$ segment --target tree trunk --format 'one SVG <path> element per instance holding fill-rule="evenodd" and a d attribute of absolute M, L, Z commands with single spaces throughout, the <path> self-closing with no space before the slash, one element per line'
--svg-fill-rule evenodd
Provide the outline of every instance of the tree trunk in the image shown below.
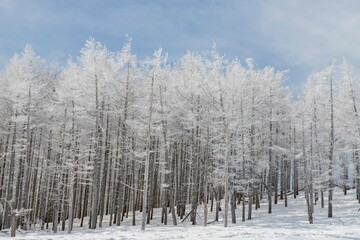
<path fill-rule="evenodd" d="M 103 167 L 100 194 L 100 212 L 99 227 L 102 227 L 103 216 L 105 211 L 105 206 L 106 202 L 105 199 L 106 199 L 105 195 L 106 191 L 106 187 L 108 184 L 107 180 L 108 176 L 109 155 L 110 153 L 110 143 L 109 143 L 111 136 L 109 128 L 110 128 L 109 123 L 109 113 L 108 113 L 106 119 L 105 138 L 105 150 Z M 110 104 L 108 104 L 108 112 L 110 111 Z"/>
<path fill-rule="evenodd" d="M 235 212 L 236 206 L 236 190 L 234 190 L 232 195 L 231 202 L 231 211 L 232 223 L 234 223 L 235 225 L 236 221 L 236 216 Z"/>
<path fill-rule="evenodd" d="M 145 230 L 146 219 L 147 209 L 147 205 L 149 182 L 149 172 L 151 144 L 151 133 L 153 105 L 153 92 L 155 76 L 151 77 L 150 93 L 148 105 L 148 115 L 149 113 L 147 132 L 147 147 L 146 151 L 145 168 L 144 179 L 143 200 L 143 205 L 142 224 L 142 230 Z"/>
<path fill-rule="evenodd" d="M 65 143 L 64 144 L 65 139 L 65 135 L 67 118 L 67 109 L 65 109 L 64 112 L 64 120 L 60 135 L 60 156 L 58 156 L 57 165 L 58 172 L 55 176 L 56 178 L 55 182 L 56 188 L 56 197 L 54 211 L 53 225 L 53 229 L 54 233 L 57 233 L 57 225 L 59 221 L 59 211 L 61 214 L 61 204 L 60 206 L 61 200 L 60 202 L 61 194 L 61 190 L 63 186 L 63 179 L 64 175 L 63 170 L 64 159 Z"/>
<path fill-rule="evenodd" d="M 71 233 L 73 225 L 74 212 L 74 208 L 75 194 L 74 196 L 75 188 L 74 186 L 75 182 L 75 177 L 77 165 L 77 148 L 75 132 L 75 105 L 73 100 L 72 103 L 72 128 L 71 132 L 72 136 L 72 149 L 71 147 L 72 152 L 72 156 L 70 156 L 70 161 L 69 182 L 69 194 L 68 205 L 69 207 L 68 225 L 67 233 Z"/>
<path fill-rule="evenodd" d="M 333 189 L 333 184 L 334 186 L 333 179 L 333 171 L 334 143 L 334 110 L 333 91 L 333 77 L 331 74 L 330 79 L 330 116 L 331 124 L 330 129 L 330 143 L 329 162 L 329 187 L 328 206 L 328 218 L 332 217 L 333 213 L 332 209 Z"/>
<path fill-rule="evenodd" d="M 94 149 L 95 153 L 94 160 L 94 167 L 92 191 L 92 196 L 91 217 L 90 228 L 95 229 L 97 224 L 97 220 L 99 204 L 100 178 L 101 180 L 101 156 L 102 140 L 101 115 L 99 103 L 98 91 L 98 81 L 96 73 L 95 75 L 95 108 L 96 112 L 95 125 L 95 134 Z"/>

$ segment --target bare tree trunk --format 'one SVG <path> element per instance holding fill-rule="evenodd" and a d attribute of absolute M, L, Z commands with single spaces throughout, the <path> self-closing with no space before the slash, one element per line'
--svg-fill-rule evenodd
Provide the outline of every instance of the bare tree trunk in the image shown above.
<path fill-rule="evenodd" d="M 61 130 L 60 143 L 60 155 L 58 160 L 57 169 L 59 169 L 57 174 L 55 175 L 56 179 L 55 181 L 56 189 L 56 197 L 54 210 L 53 229 L 54 233 L 57 233 L 57 225 L 59 221 L 59 211 L 61 211 L 61 204 L 60 206 L 61 200 L 60 202 L 61 195 L 61 191 L 63 183 L 63 174 L 64 176 L 63 169 L 64 160 L 65 142 L 64 144 L 65 139 L 65 135 L 67 118 L 67 109 L 65 109 L 64 112 L 64 119 L 63 126 Z"/>
<path fill-rule="evenodd" d="M 310 147 L 310 156 L 309 160 L 306 154 L 305 135 L 304 118 L 303 116 L 302 123 L 302 147 L 304 163 L 305 179 L 305 194 L 307 206 L 308 218 L 310 224 L 314 223 L 313 222 L 313 200 L 312 193 L 313 195 L 312 186 L 312 170 L 311 166 L 312 158 L 312 126 L 311 126 Z"/>
<path fill-rule="evenodd" d="M 16 235 L 17 224 L 17 220 L 16 211 L 15 212 L 16 205 L 15 205 L 16 203 L 14 199 L 13 198 L 10 202 L 11 208 L 11 237 L 15 237 Z"/>
<path fill-rule="evenodd" d="M 92 195 L 91 217 L 90 228 L 95 229 L 97 224 L 97 220 L 99 205 L 99 193 L 100 189 L 101 169 L 101 155 L 102 141 L 101 116 L 99 103 L 98 88 L 98 79 L 95 73 L 95 108 L 96 112 L 95 125 L 95 134 L 94 149 L 95 153 L 94 160 L 94 167 Z"/>
<path fill-rule="evenodd" d="M 10 158 L 8 177 L 7 185 L 5 195 L 6 201 L 3 218 L 3 228 L 5 229 L 10 227 L 11 223 L 11 218 L 8 217 L 12 210 L 10 205 L 9 204 L 9 203 L 13 196 L 13 184 L 14 180 L 15 160 L 15 156 L 14 147 L 16 140 L 16 122 L 14 121 L 15 122 L 10 121 L 9 124 L 9 135 L 8 133 L 5 149 L 4 155 L 3 157 L 4 163 L 6 162 L 10 141 L 10 133 L 12 130 L 12 136 Z M 16 120 L 16 116 L 15 114 L 15 118 Z M 4 174 L 5 176 L 5 171 Z"/>
<path fill-rule="evenodd" d="M 103 167 L 101 184 L 100 195 L 100 213 L 99 211 L 100 216 L 99 223 L 99 227 L 102 227 L 103 216 L 105 211 L 105 206 L 106 202 L 105 201 L 105 197 L 106 187 L 108 183 L 107 181 L 108 175 L 108 171 L 110 148 L 109 143 L 111 135 L 110 132 L 109 127 L 110 129 L 109 122 L 109 114 L 107 114 L 106 121 L 105 140 L 105 150 Z M 110 110 L 110 104 L 108 104 L 108 113 Z"/>
<path fill-rule="evenodd" d="M 268 212 L 269 214 L 272 213 L 272 200 L 273 182 L 273 157 L 272 149 L 273 145 L 273 133 L 272 135 L 273 129 L 273 121 L 272 117 L 273 113 L 272 106 L 272 96 L 273 98 L 272 88 L 270 88 L 270 111 L 269 116 L 270 114 L 269 129 L 269 149 L 268 153 L 269 163 L 268 185 Z M 276 201 L 276 196 L 275 199 Z"/>
<path fill-rule="evenodd" d="M 235 212 L 236 206 L 236 190 L 233 190 L 233 192 L 231 200 L 231 211 L 232 223 L 236 223 L 236 216 Z"/>
<path fill-rule="evenodd" d="M 221 186 L 219 186 L 217 187 L 216 196 L 216 201 L 215 216 L 215 221 L 217 221 L 218 223 L 219 219 L 220 204 L 221 198 Z"/>
<path fill-rule="evenodd" d="M 284 183 L 284 202 L 286 208 L 288 205 L 288 200 L 287 196 L 288 190 L 288 176 L 289 170 L 288 161 L 285 156 L 284 159 L 284 172 L 285 170 L 284 174 L 285 176 Z"/>
<path fill-rule="evenodd" d="M 110 175 L 109 180 L 110 181 L 109 188 L 109 194 L 108 198 L 109 204 L 109 211 L 110 217 L 109 222 L 109 226 L 112 226 L 114 210 L 114 203 L 115 199 L 114 199 L 115 181 L 115 162 L 113 158 L 113 148 L 111 145 L 110 154 L 110 160 L 109 171 Z"/>
<path fill-rule="evenodd" d="M 294 199 L 295 199 L 298 194 L 299 188 L 299 180 L 298 182 L 299 174 L 299 163 L 294 152 L 294 157 L 293 162 L 294 166 L 293 167 L 293 181 Z M 294 126 L 293 133 L 293 149 L 295 149 L 296 145 L 296 130 Z"/>
<path fill-rule="evenodd" d="M 241 148 L 242 154 L 242 180 L 244 181 L 243 185 L 243 187 L 240 197 L 241 195 L 242 205 L 242 222 L 245 222 L 246 216 L 246 207 L 245 209 L 246 203 L 246 183 L 245 181 L 247 181 L 246 170 L 246 166 L 245 147 L 245 134 L 244 121 L 243 102 L 243 97 L 241 97 L 240 107 L 241 121 L 241 144 L 242 150 Z M 253 132 L 253 123 L 251 129 L 251 135 Z M 250 141 L 252 141 L 251 143 L 253 144 L 253 140 Z M 253 107 L 252 110 L 253 112 Z M 252 116 L 253 118 L 253 113 Z"/>
<path fill-rule="evenodd" d="M 26 155 L 24 165 L 24 172 L 22 188 L 23 188 L 22 193 L 22 208 L 26 209 L 30 208 L 28 206 L 29 195 L 30 171 L 31 163 L 32 139 L 32 135 L 30 129 L 31 104 L 32 103 L 31 84 L 29 86 L 28 98 L 29 96 L 27 108 L 26 112 L 27 112 L 26 134 Z M 27 231 L 29 222 L 26 219 L 22 224 L 22 228 Z"/>
<path fill-rule="evenodd" d="M 169 152 L 169 148 L 167 122 L 167 115 L 165 114 L 164 107 L 164 102 L 162 92 L 162 86 L 159 86 L 159 91 L 161 110 L 162 118 L 162 122 L 161 120 L 163 131 L 163 137 L 165 153 L 164 155 L 166 167 L 165 172 L 165 184 L 168 188 L 162 190 L 165 191 L 165 197 L 164 201 L 166 205 L 169 200 L 170 210 L 172 214 L 173 225 L 177 225 L 177 222 L 175 212 L 174 204 L 173 187 L 173 177 L 172 177 L 174 174 L 171 161 L 170 162 Z M 166 226 L 166 221 L 164 223 Z"/>
<path fill-rule="evenodd" d="M 311 123 L 311 138 L 310 155 L 311 153 L 310 160 L 310 168 L 309 173 L 310 175 L 309 180 L 310 188 L 309 192 L 310 196 L 309 202 L 310 200 L 310 206 L 309 213 L 310 211 L 309 220 L 310 224 L 314 223 L 313 222 L 314 204 L 314 199 L 313 182 L 313 145 L 313 127 Z"/>
<path fill-rule="evenodd" d="M 132 177 L 131 175 L 132 187 L 131 193 L 132 201 L 132 225 L 135 226 L 136 224 L 136 213 L 135 215 L 136 207 L 136 189 L 137 191 L 136 185 L 136 181 L 135 176 L 136 172 L 135 161 L 135 156 L 132 156 Z M 133 134 L 132 139 L 132 153 L 136 152 L 135 151 L 135 138 Z"/>
<path fill-rule="evenodd" d="M 145 163 L 144 183 L 143 198 L 143 205 L 142 226 L 141 230 L 145 230 L 146 221 L 147 207 L 148 190 L 149 186 L 148 187 L 149 181 L 149 170 L 150 160 L 151 140 L 151 134 L 153 103 L 153 92 L 155 76 L 154 75 L 151 79 L 150 91 L 148 111 L 149 117 L 148 121 L 147 134 L 147 147 Z"/>
<path fill-rule="evenodd" d="M 225 166 L 224 170 L 225 172 L 224 176 L 225 186 L 224 184 L 225 191 L 224 195 L 225 199 L 224 216 L 224 227 L 227 227 L 228 225 L 229 199 L 229 146 L 228 131 L 228 127 L 226 122 L 225 125 L 226 125 L 224 130 L 225 132 Z"/>
<path fill-rule="evenodd" d="M 328 218 L 332 217 L 333 213 L 332 209 L 333 189 L 334 185 L 333 181 L 333 171 L 334 143 L 334 110 L 333 91 L 333 77 L 331 74 L 330 79 L 330 116 L 331 124 L 330 129 L 330 143 L 329 162 L 329 187 L 328 206 Z"/>
<path fill-rule="evenodd" d="M 156 136 L 152 136 L 152 144 L 150 148 L 151 149 L 149 167 L 149 173 L 151 173 L 149 177 L 148 201 L 147 206 L 147 224 L 150 224 L 150 220 L 152 220 L 153 216 L 153 212 L 154 204 L 156 200 L 157 190 L 157 180 L 159 173 L 158 169 L 159 164 L 157 164 L 159 157 L 158 159 L 159 145 L 159 140 Z M 167 218 L 167 208 L 163 206 L 162 207 L 162 211 L 163 217 Z M 164 220 L 167 221 L 167 219 Z"/>
<path fill-rule="evenodd" d="M 116 190 L 116 194 L 114 198 L 114 201 L 116 205 L 116 210 L 114 214 L 114 224 L 115 222 L 117 226 L 120 226 L 122 209 L 120 206 L 123 203 L 120 203 L 120 197 L 123 192 L 122 188 L 124 172 L 124 162 L 119 155 L 120 155 L 121 147 L 121 142 L 120 138 L 121 130 L 121 120 L 119 117 L 118 121 L 117 132 L 117 138 L 115 157 L 115 166 L 118 166 L 114 169 L 116 169 L 115 173 L 116 177 L 115 178 L 117 183 L 115 186 Z"/>
<path fill-rule="evenodd" d="M 252 218 L 252 210 L 253 194 L 253 190 L 252 183 L 249 183 L 249 189 L 248 204 L 248 220 L 251 220 Z"/>
<path fill-rule="evenodd" d="M 200 158 L 199 160 L 200 130 L 199 122 L 200 120 L 199 112 L 200 104 L 200 95 L 197 95 L 197 104 L 194 104 L 197 111 L 193 113 L 197 116 L 196 117 L 195 125 L 192 131 L 193 137 L 191 142 L 191 146 L 192 150 L 191 155 L 192 162 L 191 163 L 191 172 L 192 176 L 191 181 L 191 190 L 190 194 L 191 198 L 191 208 L 192 206 L 191 215 L 191 219 L 192 225 L 196 225 L 197 211 L 198 202 L 199 188 L 198 189 L 200 177 L 199 176 L 199 169 L 198 169 Z M 194 107 L 192 110 L 194 111 Z"/>
<path fill-rule="evenodd" d="M 246 210 L 245 205 L 246 207 L 246 199 L 245 194 L 242 194 L 242 222 L 245 222 Z"/>
<path fill-rule="evenodd" d="M 207 126 L 207 137 L 206 144 L 207 142 L 206 149 L 206 153 L 204 161 L 204 193 L 203 197 L 204 211 L 204 226 L 207 226 L 208 216 L 208 176 L 208 164 L 210 156 L 210 149 L 209 143 L 210 139 L 209 126 Z"/>
<path fill-rule="evenodd" d="M 223 132 L 225 140 L 225 153 L 224 160 L 225 164 L 224 169 L 224 179 L 225 185 L 224 183 L 225 192 L 225 196 L 224 217 L 224 227 L 228 227 L 228 218 L 229 198 L 229 128 L 226 116 L 226 113 L 224 103 L 222 90 L 220 81 L 220 77 L 218 83 L 219 87 L 220 97 L 220 102 L 222 113 L 223 128 Z"/>
<path fill-rule="evenodd" d="M 75 182 L 75 177 L 77 165 L 77 148 L 75 132 L 75 104 L 73 100 L 72 103 L 72 128 L 71 132 L 72 136 L 72 149 L 71 147 L 72 152 L 72 156 L 70 156 L 70 161 L 69 182 L 69 194 L 68 205 L 69 207 L 68 225 L 67 233 L 71 233 L 73 225 L 74 211 L 74 206 L 75 194 L 74 196 L 75 188 L 74 186 Z"/>

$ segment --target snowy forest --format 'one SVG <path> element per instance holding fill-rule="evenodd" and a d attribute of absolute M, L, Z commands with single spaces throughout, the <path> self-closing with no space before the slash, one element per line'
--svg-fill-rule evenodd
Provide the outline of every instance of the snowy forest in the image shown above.
<path fill-rule="evenodd" d="M 152 57 L 139 61 L 131 51 L 131 39 L 117 52 L 110 52 L 104 45 L 89 38 L 75 59 L 70 58 L 65 66 L 49 63 L 37 55 L 28 44 L 20 54 L 14 55 L 0 73 L 0 230 L 11 229 L 11 236 L 16 236 L 16 230 L 47 229 L 52 232 L 71 232 L 77 219 L 78 226 L 93 229 L 108 226 L 121 226 L 124 219 L 131 219 L 132 224 L 144 230 L 151 223 L 155 214 L 161 214 L 161 224 L 176 225 L 185 219 L 195 225 L 206 225 L 214 221 L 221 221 L 224 227 L 239 221 L 250 221 L 255 210 L 260 208 L 263 201 L 267 201 L 267 212 L 272 213 L 275 204 L 288 205 L 289 198 L 296 198 L 301 194 L 306 195 L 307 221 L 314 224 L 314 203 L 326 209 L 329 219 L 334 215 L 333 190 L 340 189 L 345 194 L 353 188 L 360 204 L 360 118 L 359 114 L 360 86 L 351 66 L 345 59 L 335 61 L 307 78 L 301 98 L 295 99 L 290 89 L 284 85 L 288 73 L 269 66 L 261 68 L 250 57 L 243 62 L 225 59 L 214 46 L 208 54 L 189 52 L 176 62 L 167 62 L 167 54 L 160 49 L 154 52 Z M 142 221 L 136 221 L 135 215 L 140 211 L 142 216 Z M 215 218 L 208 218 L 209 212 L 214 212 Z M 153 212 L 158 208 L 162 209 L 160 213 Z"/>

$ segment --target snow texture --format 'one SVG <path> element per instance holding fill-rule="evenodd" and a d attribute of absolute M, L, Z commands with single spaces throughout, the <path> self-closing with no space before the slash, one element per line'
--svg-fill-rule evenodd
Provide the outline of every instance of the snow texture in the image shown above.
<path fill-rule="evenodd" d="M 262 200 L 260 209 L 253 211 L 253 220 L 247 220 L 245 223 L 241 222 L 241 206 L 237 205 L 237 224 L 230 223 L 228 228 L 224 228 L 222 218 L 224 213 L 220 211 L 220 221 L 209 224 L 207 227 L 202 226 L 203 213 L 203 204 L 198 207 L 198 226 L 193 226 L 187 219 L 183 222 L 179 221 L 178 226 L 174 226 L 170 223 L 166 227 L 160 223 L 160 209 L 156 209 L 153 219 L 144 232 L 140 230 L 141 217 L 141 213 L 137 213 L 137 226 L 131 226 L 131 218 L 126 219 L 118 226 L 105 227 L 92 230 L 85 228 L 79 228 L 79 222 L 75 219 L 73 232 L 70 235 L 65 232 L 59 232 L 55 234 L 48 231 L 17 231 L 17 237 L 11 239 L 37 240 L 42 239 L 46 240 L 59 239 L 107 240 L 144 239 L 148 240 L 155 239 L 207 239 L 205 240 L 224 239 L 297 239 L 301 240 L 308 239 L 360 239 L 360 214 L 359 210 L 360 206 L 357 202 L 354 190 L 348 192 L 348 195 L 344 196 L 340 189 L 335 192 L 333 203 L 334 213 L 333 218 L 328 218 L 326 204 L 324 209 L 321 208 L 320 202 L 315 205 L 314 224 L 309 225 L 307 218 L 306 202 L 302 193 L 294 200 L 292 194 L 289 198 L 288 207 L 284 208 L 284 203 L 281 199 L 278 204 L 274 206 L 272 215 L 267 213 L 267 206 L 266 199 Z M 0 239 L 10 239 L 8 230 L 0 233 Z M 209 212 L 209 221 L 213 220 L 215 212 Z M 103 226 L 108 226 L 108 218 L 105 217 Z M 326 197 L 324 202 L 327 203 Z"/>

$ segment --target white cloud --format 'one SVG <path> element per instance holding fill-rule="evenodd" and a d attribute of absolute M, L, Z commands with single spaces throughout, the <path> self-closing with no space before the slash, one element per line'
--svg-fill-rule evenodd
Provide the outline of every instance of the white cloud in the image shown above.
<path fill-rule="evenodd" d="M 91 36 L 108 46 L 110 50 L 118 50 L 126 33 L 133 38 L 134 52 L 141 58 L 152 55 L 153 51 L 160 47 L 169 53 L 170 59 L 175 61 L 188 50 L 203 52 L 210 50 L 212 40 L 216 41 L 219 52 L 230 59 L 237 57 L 242 61 L 248 57 L 254 58 L 260 67 L 271 65 L 280 70 L 290 69 L 288 84 L 294 89 L 301 87 L 308 74 L 313 70 L 317 70 L 331 63 L 334 57 L 340 59 L 344 56 L 356 67 L 360 69 L 360 15 L 360 0 L 229 0 L 185 1 L 181 0 L 135 1 L 108 1 L 114 4 L 106 4 L 101 1 L 72 1 L 0 0 L 0 52 L 2 58 L 11 56 L 16 51 L 20 51 L 26 43 L 31 43 L 39 53 L 46 57 L 59 55 L 59 60 L 71 55 L 75 56 L 85 40 Z M 0 58 L 0 64 L 5 61 Z"/>
<path fill-rule="evenodd" d="M 273 1 L 261 2 L 262 12 L 260 19 L 261 32 L 268 41 L 264 42 L 267 46 L 280 54 L 288 61 L 290 61 L 297 65 L 309 66 L 313 68 L 318 68 L 332 61 L 332 58 L 339 58 L 343 56 L 347 57 L 360 66 L 360 33 L 358 30 L 360 26 L 360 1 L 339 1 L 333 0 L 325 1 L 292 1 L 281 0 L 277 1 Z"/>

